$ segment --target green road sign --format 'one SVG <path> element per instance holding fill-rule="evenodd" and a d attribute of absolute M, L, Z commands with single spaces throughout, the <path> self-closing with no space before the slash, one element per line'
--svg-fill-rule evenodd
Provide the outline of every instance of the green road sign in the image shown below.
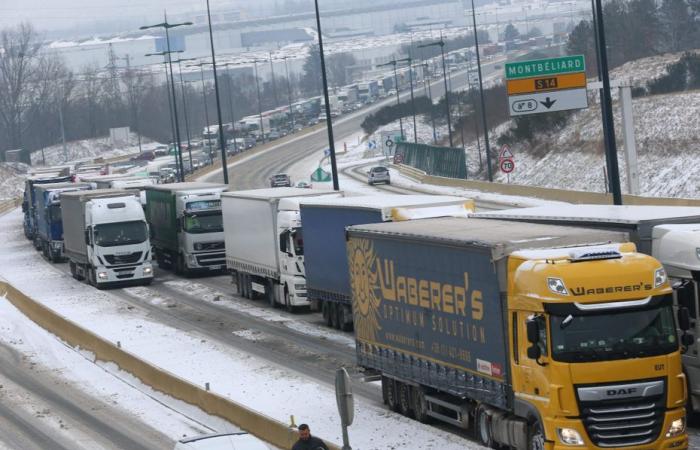
<path fill-rule="evenodd" d="M 583 55 L 574 55 L 555 58 L 507 63 L 505 65 L 505 74 L 507 80 L 513 79 L 537 77 L 539 76 L 581 72 L 585 71 L 585 60 Z"/>
<path fill-rule="evenodd" d="M 318 167 L 311 175 L 311 181 L 316 182 L 330 182 L 331 180 L 331 175 L 329 172 L 325 171 L 320 167 Z"/>

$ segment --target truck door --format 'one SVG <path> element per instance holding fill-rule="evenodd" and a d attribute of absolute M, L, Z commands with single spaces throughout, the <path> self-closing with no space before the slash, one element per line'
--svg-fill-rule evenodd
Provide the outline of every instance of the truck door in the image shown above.
<path fill-rule="evenodd" d="M 687 350 L 682 356 L 684 368 L 688 377 L 689 390 L 689 394 L 692 395 L 693 409 L 696 411 L 700 410 L 700 362 L 699 347 L 697 337 L 700 336 L 700 321 L 698 317 L 699 308 L 698 301 L 699 285 L 698 280 L 683 280 L 679 287 L 674 290 L 674 304 L 678 306 L 687 308 L 689 312 L 691 328 L 690 332 L 697 336 L 694 344 L 690 345 Z"/>
<path fill-rule="evenodd" d="M 550 388 L 549 377 L 550 373 L 549 362 L 548 322 L 543 315 L 525 311 L 512 311 L 511 316 L 511 335 L 513 354 L 513 387 L 517 397 L 530 403 L 540 405 L 540 409 L 546 409 L 549 404 Z M 527 350 L 530 345 L 527 338 L 526 322 L 533 316 L 538 323 L 540 332 L 537 344 L 542 355 L 536 360 L 529 358 Z"/>

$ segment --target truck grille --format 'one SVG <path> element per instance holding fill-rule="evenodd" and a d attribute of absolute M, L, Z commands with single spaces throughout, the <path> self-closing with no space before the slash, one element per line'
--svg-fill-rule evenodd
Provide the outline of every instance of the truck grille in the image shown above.
<path fill-rule="evenodd" d="M 657 439 L 660 433 L 664 418 L 665 404 L 665 384 L 663 380 L 621 385 L 577 388 L 578 397 L 582 419 L 589 437 L 594 444 L 601 447 L 634 447 L 650 443 Z"/>
<path fill-rule="evenodd" d="M 199 248 L 201 251 L 222 250 L 225 248 L 225 244 L 222 240 L 218 242 L 214 242 L 200 243 L 198 244 Z"/>
<path fill-rule="evenodd" d="M 124 255 L 105 255 L 103 256 L 106 262 L 111 265 L 126 264 L 132 264 L 138 262 L 142 256 L 142 252 L 135 252 L 130 254 Z"/>
<path fill-rule="evenodd" d="M 127 267 L 125 268 L 113 269 L 116 274 L 116 278 L 122 280 L 122 279 L 126 279 L 133 278 L 135 274 L 135 267 Z"/>
<path fill-rule="evenodd" d="M 210 253 L 208 254 L 200 255 L 196 255 L 197 262 L 200 266 L 204 267 L 221 265 L 222 266 L 226 264 L 225 257 L 225 253 Z"/>

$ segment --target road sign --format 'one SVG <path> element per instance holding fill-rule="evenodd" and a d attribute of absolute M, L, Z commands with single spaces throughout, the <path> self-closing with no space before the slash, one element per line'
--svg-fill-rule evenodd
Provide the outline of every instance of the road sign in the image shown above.
<path fill-rule="evenodd" d="M 500 163 L 500 168 L 502 172 L 508 174 L 514 171 L 515 165 L 514 161 L 511 159 L 502 159 Z"/>
<path fill-rule="evenodd" d="M 504 144 L 501 149 L 501 151 L 499 155 L 499 160 L 506 159 L 511 159 L 515 158 L 510 148 L 507 144 Z"/>
<path fill-rule="evenodd" d="M 342 450 L 351 450 L 347 428 L 348 426 L 352 425 L 354 418 L 354 399 L 351 385 L 350 378 L 345 368 L 341 368 L 336 370 L 335 385 L 335 390 L 337 405 L 341 421 L 343 444 Z"/>
<path fill-rule="evenodd" d="M 552 92 L 534 93 L 511 96 L 508 97 L 510 115 L 515 116 L 575 109 L 582 109 L 588 107 L 588 101 L 585 88 L 581 89 L 571 89 Z"/>
<path fill-rule="evenodd" d="M 585 72 L 585 59 L 583 55 L 574 55 L 555 58 L 507 63 L 505 65 L 505 75 L 507 80 L 522 78 L 527 78 L 540 77 L 544 75 L 556 75 L 568 73 Z"/>
<path fill-rule="evenodd" d="M 377 144 L 375 140 L 369 140 L 367 144 L 369 150 L 372 150 L 377 148 Z"/>
<path fill-rule="evenodd" d="M 320 167 L 318 167 L 311 175 L 310 177 L 311 181 L 318 182 L 330 182 L 332 178 L 331 179 L 331 174 L 324 170 Z"/>
<path fill-rule="evenodd" d="M 395 155 L 394 156 L 394 164 L 399 164 L 403 163 L 403 155 L 401 154 L 397 154 Z"/>
<path fill-rule="evenodd" d="M 382 147 L 383 152 L 385 155 L 389 155 L 393 154 L 397 143 L 401 141 L 401 133 L 398 129 L 394 131 L 382 131 L 380 136 L 381 140 L 380 140 Z"/>
<path fill-rule="evenodd" d="M 325 149 L 324 152 L 324 156 L 330 156 L 331 152 L 330 149 Z"/>
<path fill-rule="evenodd" d="M 585 59 L 581 54 L 556 58 L 509 63 L 505 64 L 505 69 L 510 115 L 514 116 L 587 108 L 588 104 L 586 88 Z"/>

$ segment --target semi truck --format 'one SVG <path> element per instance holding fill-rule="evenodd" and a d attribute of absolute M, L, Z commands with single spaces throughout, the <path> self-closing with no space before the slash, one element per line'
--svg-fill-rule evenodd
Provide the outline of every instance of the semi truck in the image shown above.
<path fill-rule="evenodd" d="M 227 189 L 227 185 L 214 183 L 192 182 L 176 183 L 150 186 L 146 187 L 146 216 L 152 231 L 151 241 L 153 245 L 154 256 L 160 267 L 174 269 L 176 273 L 186 275 L 196 272 L 207 272 L 224 271 L 226 266 L 221 203 L 221 193 Z"/>
<path fill-rule="evenodd" d="M 442 216 L 459 215 L 465 216 L 474 210 L 473 201 L 458 197 L 427 195 L 375 195 L 341 198 L 304 200 L 301 204 L 301 221 L 304 230 L 306 286 L 308 298 L 312 309 L 321 310 L 328 326 L 348 331 L 352 326 L 351 295 L 349 275 L 346 254 L 345 228 L 351 225 Z"/>
<path fill-rule="evenodd" d="M 25 188 L 23 194 L 22 210 L 24 215 L 23 222 L 24 233 L 26 238 L 35 242 L 36 234 L 36 202 L 35 187 L 38 185 L 54 183 L 64 183 L 73 181 L 70 174 L 55 175 L 49 176 L 38 174 L 25 180 Z"/>
<path fill-rule="evenodd" d="M 82 179 L 84 182 L 91 183 L 95 189 L 110 189 L 131 190 L 135 190 L 139 192 L 139 197 L 142 204 L 145 208 L 146 200 L 145 187 L 152 186 L 158 184 L 158 178 L 146 176 L 122 175 L 109 175 L 105 176 Z"/>
<path fill-rule="evenodd" d="M 90 284 L 100 289 L 110 286 L 133 284 L 151 284 L 153 277 L 149 231 L 142 206 L 133 191 L 107 190 L 91 190 L 61 193 L 61 210 L 64 234 L 64 254 L 68 259 L 72 276 L 79 280 L 86 280 Z"/>
<path fill-rule="evenodd" d="M 423 422 L 434 418 L 466 429 L 472 424 L 478 441 L 486 447 L 508 446 L 519 450 L 580 448 L 593 449 L 664 449 L 688 447 L 685 416 L 686 388 L 676 327 L 689 328 L 688 310 L 682 309 L 674 316 L 672 290 L 660 261 L 638 252 L 625 233 L 591 229 L 468 218 L 441 218 L 348 227 L 347 255 L 350 271 L 358 365 L 381 378 L 383 401 L 392 409 Z M 681 341 L 684 345 L 695 337 L 685 333 Z"/>
<path fill-rule="evenodd" d="M 261 294 L 272 306 L 282 304 L 290 311 L 308 305 L 306 293 L 304 240 L 302 234 L 299 207 L 300 199 L 321 196 L 342 196 L 340 192 L 303 188 L 281 187 L 277 188 L 228 192 L 222 194 L 223 217 L 225 232 L 226 256 L 226 266 L 231 271 L 236 283 L 239 295 L 251 299 Z"/>
<path fill-rule="evenodd" d="M 63 193 L 81 190 L 87 190 L 91 189 L 91 185 L 86 183 L 51 183 L 49 184 L 39 184 L 34 187 L 36 194 L 36 221 L 37 229 L 36 238 L 39 242 L 40 249 L 45 257 L 52 262 L 58 262 L 63 261 L 63 228 L 60 199 Z"/>
<path fill-rule="evenodd" d="M 674 286 L 674 296 L 677 306 L 688 308 L 694 334 L 700 337 L 700 207 L 650 206 L 626 205 L 622 206 L 604 205 L 558 205 L 487 212 L 474 215 L 478 217 L 518 221 L 564 225 L 622 231 L 628 232 L 640 252 L 653 256 L 663 264 Z M 695 413 L 700 411 L 700 343 L 694 341 L 683 356 L 684 367 L 689 385 L 688 389 L 690 401 L 689 405 Z"/>

